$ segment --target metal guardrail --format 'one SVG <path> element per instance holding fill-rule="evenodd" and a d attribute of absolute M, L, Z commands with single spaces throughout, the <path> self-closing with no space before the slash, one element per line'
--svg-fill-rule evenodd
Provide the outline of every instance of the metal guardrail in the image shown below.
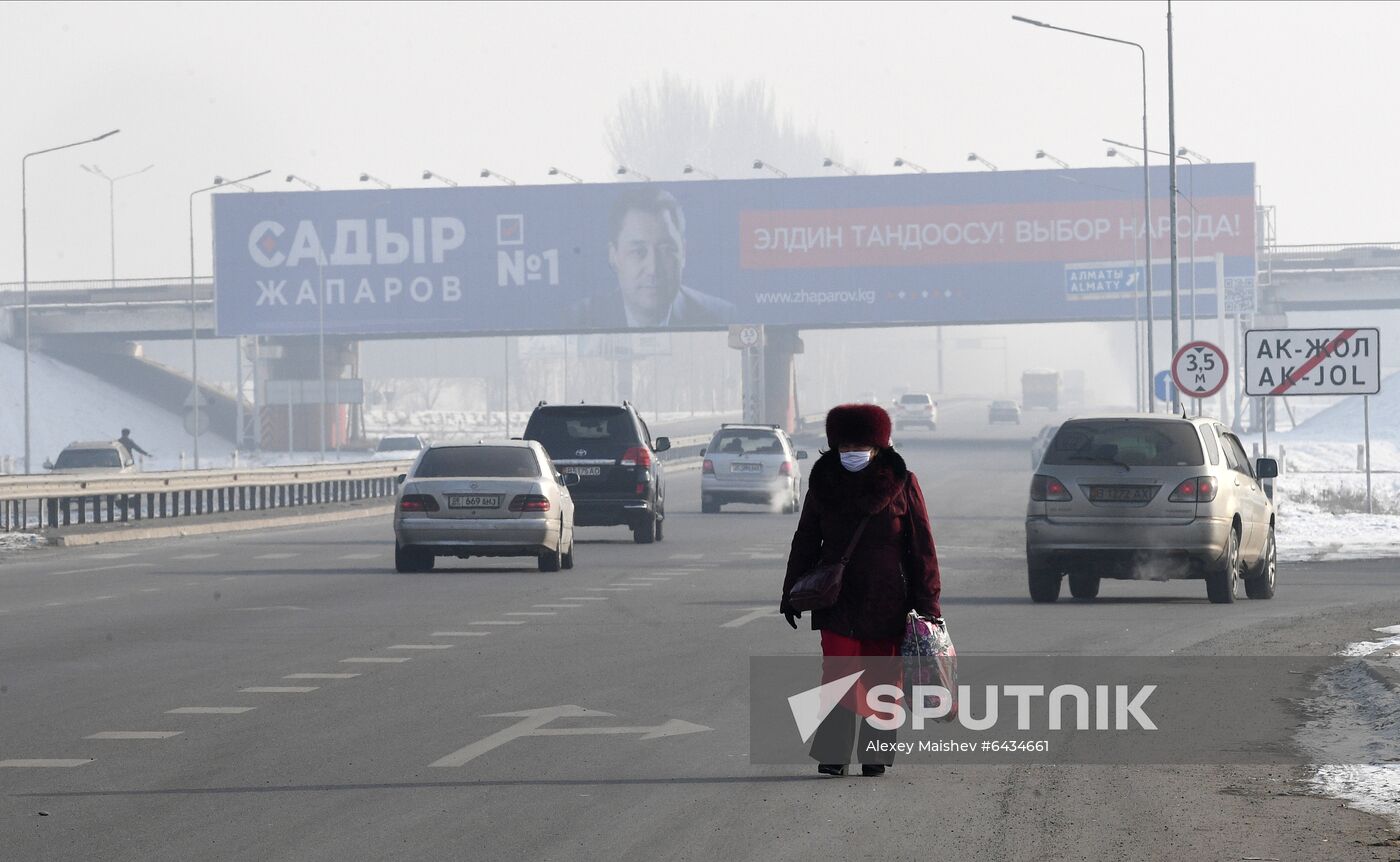
<path fill-rule="evenodd" d="M 77 525 L 125 522 L 336 503 L 393 496 L 397 491 L 396 477 L 411 465 L 409 459 L 343 464 L 237 470 L 188 471 L 106 476 L 26 476 L 0 479 L 0 531 L 41 530 Z"/>

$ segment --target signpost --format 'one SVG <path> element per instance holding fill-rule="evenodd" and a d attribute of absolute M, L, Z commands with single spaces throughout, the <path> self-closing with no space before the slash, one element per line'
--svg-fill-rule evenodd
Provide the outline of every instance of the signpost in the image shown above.
<path fill-rule="evenodd" d="M 1319 395 L 1363 395 L 1367 513 L 1373 511 L 1369 425 L 1369 395 L 1379 394 L 1381 374 L 1379 329 L 1375 328 L 1329 328 L 1325 329 L 1264 329 L 1246 331 L 1245 359 L 1246 394 L 1266 398 L 1264 412 L 1267 417 L 1267 398 L 1271 396 Z M 1267 420 L 1263 429 L 1263 448 L 1267 456 Z"/>
<path fill-rule="evenodd" d="M 743 422 L 762 422 L 765 393 L 765 369 L 764 348 L 766 341 L 763 325 L 730 325 L 728 341 L 730 347 L 743 351 Z"/>

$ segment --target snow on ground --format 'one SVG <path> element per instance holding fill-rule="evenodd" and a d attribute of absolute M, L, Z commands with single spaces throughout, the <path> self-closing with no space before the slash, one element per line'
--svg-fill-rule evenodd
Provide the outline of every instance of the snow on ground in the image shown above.
<path fill-rule="evenodd" d="M 27 533 L 0 533 L 0 552 L 29 550 L 47 544 L 47 539 L 39 535 Z"/>
<path fill-rule="evenodd" d="M 1320 763 L 1310 783 L 1317 793 L 1345 801 L 1356 809 L 1384 817 L 1400 827 L 1400 766 L 1393 762 L 1400 758 L 1394 730 L 1400 719 L 1400 695 L 1361 662 L 1348 662 L 1323 674 L 1318 681 L 1322 696 L 1307 704 L 1311 717 L 1299 734 L 1299 744 Z M 1343 656 L 1372 659 L 1392 656 L 1400 643 L 1400 625 L 1375 629 L 1385 639 L 1350 644 L 1339 653 Z"/>
<path fill-rule="evenodd" d="M 178 469 L 180 452 L 191 452 L 191 438 L 184 430 L 182 418 L 41 353 L 32 352 L 30 370 L 31 412 L 31 445 L 34 472 L 40 472 L 43 461 L 54 458 L 72 441 L 115 440 L 123 427 L 130 427 L 134 441 L 157 457 L 145 461 L 144 469 Z M 0 342 L 0 459 L 12 456 L 16 473 L 24 470 L 23 351 Z M 201 458 L 226 458 L 233 448 L 232 442 L 213 434 L 201 437 Z"/>

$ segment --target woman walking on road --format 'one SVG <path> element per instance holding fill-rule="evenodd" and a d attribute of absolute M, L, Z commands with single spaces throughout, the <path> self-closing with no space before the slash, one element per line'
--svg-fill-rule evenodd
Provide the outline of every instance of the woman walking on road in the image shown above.
<path fill-rule="evenodd" d="M 833 408 L 826 417 L 827 450 L 810 470 L 806 501 L 793 539 L 779 609 L 795 630 L 802 613 L 790 602 L 794 584 L 816 566 L 838 563 L 850 549 L 835 603 L 811 612 L 811 628 L 820 632 L 823 661 L 823 683 L 849 675 L 861 657 L 884 657 L 882 662 L 865 666 L 888 669 L 863 676 L 824 720 L 814 736 L 811 753 L 823 775 L 845 775 L 853 740 L 858 736 L 858 757 L 864 776 L 882 775 L 892 760 L 893 731 L 878 731 L 860 719 L 871 714 L 866 705 L 866 689 L 882 682 L 898 682 L 898 657 L 909 609 L 929 618 L 940 617 L 940 575 L 924 497 L 917 479 L 890 445 L 891 420 L 881 406 L 853 403 Z"/>

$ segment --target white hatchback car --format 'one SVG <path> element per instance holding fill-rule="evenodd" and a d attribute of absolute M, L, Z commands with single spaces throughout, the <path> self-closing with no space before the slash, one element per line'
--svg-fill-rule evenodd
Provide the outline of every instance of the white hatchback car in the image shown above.
<path fill-rule="evenodd" d="M 895 401 L 892 419 L 895 430 L 913 426 L 925 427 L 930 431 L 936 430 L 938 414 L 936 402 L 926 393 L 906 393 Z"/>
<path fill-rule="evenodd" d="M 752 503 L 769 505 L 789 514 L 796 513 L 801 506 L 802 472 L 798 462 L 807 458 L 807 451 L 796 449 L 787 434 L 776 425 L 724 424 L 701 453 L 703 457 L 701 483 L 702 513 L 716 513 L 726 503 Z"/>
<path fill-rule="evenodd" d="M 567 487 L 578 482 L 576 475 L 560 475 L 539 442 L 513 440 L 478 444 L 435 444 L 423 450 L 408 473 L 401 476 L 394 521 L 396 570 L 404 573 L 432 570 L 436 556 L 451 556 L 465 559 L 471 556 L 537 556 L 540 571 L 556 571 L 574 566 L 574 505 Z"/>

